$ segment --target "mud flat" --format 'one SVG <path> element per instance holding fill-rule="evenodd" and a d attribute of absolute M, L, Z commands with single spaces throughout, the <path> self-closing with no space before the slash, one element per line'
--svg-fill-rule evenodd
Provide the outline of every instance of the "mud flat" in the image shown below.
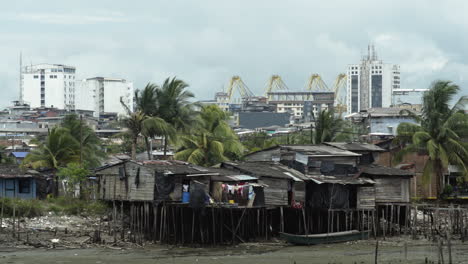
<path fill-rule="evenodd" d="M 0 248 L 0 263 L 35 263 L 39 264 L 66 263 L 74 264 L 83 263 L 111 264 L 146 263 L 202 263 L 213 264 L 217 263 L 230 264 L 266 263 L 270 264 L 303 263 L 374 263 L 375 255 L 375 240 L 348 243 L 302 247 L 304 246 L 292 246 L 279 241 L 272 243 L 250 243 L 229 247 L 200 248 L 178 247 L 171 247 L 156 245 L 148 245 L 138 248 L 129 248 L 119 247 L 72 249 L 64 248 L 47 249 L 43 248 Z M 399 238 L 385 241 L 379 241 L 378 263 L 438 263 L 438 244 L 420 240 L 413 241 Z M 453 263 L 468 263 L 468 244 L 464 244 L 459 241 L 454 241 L 452 248 Z M 444 248 L 445 263 L 448 263 L 448 250 Z"/>

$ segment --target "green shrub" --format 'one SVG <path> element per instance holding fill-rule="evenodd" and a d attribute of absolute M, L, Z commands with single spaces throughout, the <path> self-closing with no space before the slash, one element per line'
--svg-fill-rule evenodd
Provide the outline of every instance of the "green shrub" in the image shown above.
<path fill-rule="evenodd" d="M 3 213 L 4 217 L 9 217 L 13 216 L 13 210 L 16 216 L 25 217 L 34 217 L 43 215 L 49 212 L 59 215 L 75 215 L 94 216 L 106 214 L 108 208 L 107 204 L 100 201 L 87 201 L 74 198 L 65 197 L 51 198 L 50 197 L 45 200 L 8 198 L 0 198 L 0 208 L 3 208 Z"/>

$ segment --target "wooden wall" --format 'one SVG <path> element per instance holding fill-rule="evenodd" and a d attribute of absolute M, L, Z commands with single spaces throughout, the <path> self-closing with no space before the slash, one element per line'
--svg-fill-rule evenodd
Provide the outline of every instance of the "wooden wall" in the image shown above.
<path fill-rule="evenodd" d="M 378 203 L 393 203 L 397 202 L 406 203 L 410 201 L 410 178 L 396 177 L 392 177 L 387 176 L 383 177 L 374 177 L 376 184 L 374 185 L 375 189 L 376 201 Z"/>
<path fill-rule="evenodd" d="M 358 187 L 357 188 L 357 209 L 374 209 L 375 207 L 375 190 L 374 186 L 360 186 Z"/>
<path fill-rule="evenodd" d="M 278 206 L 288 206 L 288 185 L 289 179 L 281 179 L 262 177 L 257 181 L 261 184 L 265 184 L 269 187 L 264 187 L 265 206 L 271 206 L 275 205 Z"/>
<path fill-rule="evenodd" d="M 96 174 L 99 178 L 99 193 L 98 198 L 106 200 L 118 200 L 141 201 L 152 201 L 154 198 L 154 172 L 150 169 L 134 163 L 129 162 L 125 164 L 117 165 L 100 171 Z M 119 170 L 125 170 L 125 177 L 119 177 Z"/>

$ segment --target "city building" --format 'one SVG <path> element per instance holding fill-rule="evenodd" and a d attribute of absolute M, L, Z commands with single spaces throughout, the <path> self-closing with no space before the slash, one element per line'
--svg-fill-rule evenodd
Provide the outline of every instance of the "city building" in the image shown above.
<path fill-rule="evenodd" d="M 202 100 L 198 102 L 202 105 L 216 105 L 221 109 L 224 111 L 229 111 L 230 109 L 230 99 L 228 94 L 224 92 L 217 92 L 215 95 L 215 96 L 214 100 Z"/>
<path fill-rule="evenodd" d="M 53 107 L 61 109 L 75 109 L 75 67 L 58 64 L 38 64 L 36 65 L 26 66 L 21 68 L 20 93 L 21 95 L 20 102 L 27 104 L 32 108 L 43 107 Z"/>
<path fill-rule="evenodd" d="M 422 105 L 422 98 L 424 93 L 430 89 L 393 89 L 392 96 L 392 105 L 396 106 L 399 105 L 407 104 L 416 105 Z"/>
<path fill-rule="evenodd" d="M 345 117 L 345 118 L 362 127 L 367 131 L 368 135 L 389 136 L 393 137 L 397 135 L 397 130 L 398 126 L 402 123 L 411 123 L 416 124 L 416 121 L 410 116 L 406 113 L 402 112 L 402 108 L 393 107 L 391 108 L 371 108 L 362 111 L 358 113 L 353 113 Z M 420 112 L 413 111 L 415 114 L 420 115 Z"/>
<path fill-rule="evenodd" d="M 241 128 L 250 129 L 254 129 L 273 126 L 277 126 L 284 127 L 290 124 L 290 113 L 260 112 L 238 112 L 238 123 Z"/>
<path fill-rule="evenodd" d="M 125 108 L 121 103 L 121 98 L 126 105 L 133 111 L 134 91 L 133 84 L 132 82 L 128 82 L 124 79 L 99 77 L 95 77 L 82 80 L 77 87 L 77 100 L 76 109 L 89 110 L 94 111 L 94 116 L 98 117 L 103 113 L 116 113 L 119 115 L 126 115 L 127 113 Z"/>
<path fill-rule="evenodd" d="M 347 114 L 359 112 L 371 108 L 391 107 L 392 103 L 393 89 L 400 89 L 400 65 L 383 63 L 380 59 L 379 61 L 373 45 L 368 46 L 368 54 L 362 58 L 361 64 L 353 64 L 348 66 L 347 75 Z"/>
<path fill-rule="evenodd" d="M 315 116 L 322 110 L 329 109 L 333 109 L 334 99 L 334 92 L 325 92 L 303 91 L 293 92 L 295 91 L 277 91 L 268 93 L 268 104 L 276 105 L 276 113 L 291 113 L 295 120 L 300 120 L 302 121 L 304 117 L 311 115 L 312 110 Z"/>

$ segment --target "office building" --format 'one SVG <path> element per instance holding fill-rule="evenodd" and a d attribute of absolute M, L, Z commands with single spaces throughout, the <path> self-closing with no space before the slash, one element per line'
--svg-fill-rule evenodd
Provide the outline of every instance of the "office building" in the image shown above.
<path fill-rule="evenodd" d="M 58 64 L 38 64 L 24 67 L 21 67 L 20 94 L 20 101 L 24 103 L 29 104 L 31 108 L 46 107 L 50 107 L 62 109 L 75 109 L 75 67 Z"/>
<path fill-rule="evenodd" d="M 128 82 L 124 79 L 99 77 L 95 77 L 82 80 L 79 84 L 77 91 L 77 104 L 76 108 L 82 110 L 90 110 L 94 111 L 94 116 L 97 117 L 104 113 L 116 113 L 119 115 L 127 115 L 127 111 L 121 103 L 121 99 L 128 106 L 131 111 L 133 111 L 134 97 L 134 90 L 132 82 Z"/>
<path fill-rule="evenodd" d="M 368 48 L 368 54 L 364 56 L 360 64 L 353 64 L 348 66 L 347 75 L 347 110 L 348 114 L 358 112 L 372 108 L 390 107 L 392 104 L 393 89 L 400 89 L 400 65 L 383 63 L 378 57 L 373 46 L 371 44 Z"/>

